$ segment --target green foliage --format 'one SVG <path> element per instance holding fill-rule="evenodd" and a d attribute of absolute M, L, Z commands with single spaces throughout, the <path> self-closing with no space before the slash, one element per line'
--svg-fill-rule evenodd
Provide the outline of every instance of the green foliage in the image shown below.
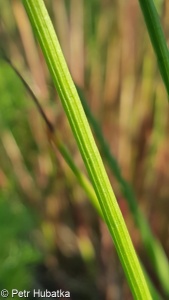
<path fill-rule="evenodd" d="M 31 135 L 30 128 L 24 114 L 28 106 L 24 99 L 25 95 L 23 86 L 20 81 L 14 74 L 13 70 L 4 62 L 1 59 L 0 82 L 0 91 L 1 95 L 0 108 L 0 117 L 1 139 L 0 143 L 1 161 L 1 173 L 3 178 L 3 171 L 7 177 L 3 179 L 6 180 L 5 186 L 0 192 L 0 266 L 0 288 L 1 290 L 5 288 L 11 291 L 11 289 L 15 288 L 19 290 L 30 289 L 34 280 L 32 274 L 36 264 L 41 261 L 42 257 L 39 251 L 31 238 L 31 236 L 37 224 L 35 220 L 33 210 L 29 210 L 26 204 L 26 197 L 19 186 L 18 180 L 24 180 L 24 178 L 17 178 L 12 167 L 11 162 L 15 165 L 16 170 L 20 169 L 20 161 L 14 156 L 10 162 L 10 157 L 7 157 L 4 147 L 4 135 L 9 133 L 18 144 L 19 151 L 26 153 L 29 148 L 35 148 L 35 144 L 31 138 L 25 139 L 25 136 L 30 137 Z M 31 166 L 29 157 L 24 155 L 25 161 L 24 160 L 25 166 Z M 8 147 L 14 147 L 9 143 Z M 23 203 L 25 198 L 25 206 Z"/>
<path fill-rule="evenodd" d="M 26 99 L 24 88 L 22 84 L 19 79 L 15 76 L 14 71 L 7 65 L 8 64 L 1 59 L 0 82 L 0 91 L 2 95 L 0 105 L 0 127 L 2 131 L 8 129 L 12 133 L 19 148 L 24 157 L 24 162 L 27 168 L 30 169 L 32 168 L 30 158 L 26 155 L 27 149 L 32 149 L 35 153 L 37 150 L 37 146 L 35 141 L 31 137 L 32 135 L 30 125 L 26 117 L 24 116 L 28 113 L 28 109 L 32 106 L 27 97 Z M 34 152 L 32 150 L 31 154 Z M 0 147 L 2 147 L 1 143 Z"/>
<path fill-rule="evenodd" d="M 0 237 L 1 241 L 0 254 L 0 290 L 5 288 L 9 290 L 15 288 L 19 290 L 30 289 L 32 282 L 32 273 L 34 265 L 40 260 L 40 254 L 30 241 L 30 234 L 34 227 L 34 221 L 32 217 L 32 213 L 22 204 L 20 197 L 16 194 L 12 188 L 8 188 L 8 190 L 1 191 L 0 196 Z"/>
<path fill-rule="evenodd" d="M 19 80 L 15 77 L 12 69 L 8 67 L 6 63 L 1 60 L 1 68 L 0 85 L 0 89 L 2 96 L 0 106 L 1 104 L 0 117 L 0 126 L 4 128 L 6 127 L 15 128 L 19 125 L 23 123 L 25 119 L 24 117 L 25 101 L 23 101 L 23 97 L 24 93 L 23 87 Z"/>

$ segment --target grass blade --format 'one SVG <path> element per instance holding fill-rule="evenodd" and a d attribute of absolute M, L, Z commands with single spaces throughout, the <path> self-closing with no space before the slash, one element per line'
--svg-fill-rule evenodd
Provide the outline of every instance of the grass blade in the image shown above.
<path fill-rule="evenodd" d="M 79 98 L 66 64 L 57 38 L 43 1 L 41 0 L 23 0 L 23 3 L 27 12 L 46 60 L 47 64 L 56 87 L 74 135 L 86 167 L 90 177 L 106 222 L 114 242 L 118 254 L 125 272 L 131 290 L 135 299 L 142 300 L 147 300 L 152 299 L 140 265 L 124 221 L 111 186 L 103 165 L 101 158 L 95 143 L 88 123 Z"/>
<path fill-rule="evenodd" d="M 138 0 L 140 4 L 145 21 L 149 34 L 152 43 L 157 59 L 162 78 L 164 82 L 168 94 L 169 96 L 169 52 L 164 34 L 159 17 L 155 6 L 153 0 Z"/>

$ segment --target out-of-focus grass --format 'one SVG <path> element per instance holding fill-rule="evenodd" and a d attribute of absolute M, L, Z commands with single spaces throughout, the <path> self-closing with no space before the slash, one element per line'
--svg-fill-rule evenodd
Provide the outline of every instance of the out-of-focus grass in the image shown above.
<path fill-rule="evenodd" d="M 31 197 L 31 190 L 34 185 L 32 176 L 29 172 L 30 162 L 27 155 L 21 155 L 26 152 L 30 147 L 34 152 L 36 148 L 31 138 L 25 139 L 25 136 L 31 137 L 31 132 L 23 112 L 26 108 L 26 104 L 23 100 L 24 95 L 23 88 L 19 81 L 14 75 L 13 71 L 9 68 L 1 61 L 0 82 L 0 91 L 1 95 L 0 108 L 0 158 L 0 224 L 0 262 L 1 266 L 0 271 L 0 286 L 1 290 L 5 288 L 11 290 L 15 288 L 19 290 L 30 289 L 32 282 L 32 276 L 35 265 L 41 261 L 42 255 L 38 249 L 33 237 L 34 232 L 36 232 L 37 221 L 34 215 L 33 206 L 31 210 L 25 207 L 24 201 L 32 203 L 35 199 Z M 22 143 L 19 141 L 25 141 Z"/>
<path fill-rule="evenodd" d="M 21 290 L 27 289 L 29 290 L 32 285 L 32 276 L 35 265 L 42 259 L 41 255 L 35 245 L 30 242 L 30 232 L 34 230 L 34 221 L 30 213 L 24 206 L 21 201 L 21 197 L 15 192 L 12 186 L 8 186 L 8 190 L 1 191 L 0 196 L 0 225 L 1 223 L 0 232 L 1 238 L 0 257 L 0 262 L 1 266 L 0 273 L 0 286 L 1 290 L 6 288 L 10 291 L 14 288 Z M 12 299 L 11 294 L 10 294 L 9 298 Z"/>
<path fill-rule="evenodd" d="M 169 160 L 168 143 L 168 113 L 167 98 L 157 69 L 156 62 L 145 28 L 139 8 L 136 0 L 122 1 L 88 1 L 76 0 L 70 1 L 54 0 L 47 3 L 72 74 L 76 83 L 82 87 L 91 110 L 99 121 L 111 151 L 119 163 L 123 176 L 135 188 L 138 203 L 148 220 L 154 234 L 161 242 L 166 253 L 169 253 L 168 228 L 168 209 L 169 181 L 168 164 Z M 11 185 L 13 193 L 19 190 L 20 196 L 24 205 L 33 207 L 42 218 L 40 227 L 44 240 L 39 233 L 37 239 L 41 249 L 45 249 L 46 257 L 43 262 L 44 272 L 41 282 L 46 278 L 46 287 L 50 278 L 55 278 L 53 286 L 60 281 L 57 270 L 61 270 L 62 276 L 62 284 L 69 281 L 72 276 L 74 262 L 73 258 L 78 257 L 78 262 L 74 268 L 78 274 L 84 273 L 84 278 L 90 278 L 90 282 L 99 282 L 90 286 L 86 282 L 87 299 L 92 298 L 96 289 L 106 300 L 110 295 L 114 299 L 118 299 L 119 293 L 124 300 L 131 298 L 125 283 L 107 232 L 86 202 L 86 197 L 69 172 L 59 153 L 54 156 L 49 149 L 46 133 L 43 124 L 35 108 L 26 94 L 22 85 L 8 66 L 1 61 L 0 66 L 0 134 L 1 138 L 0 145 L 0 184 L 8 190 Z M 41 53 L 35 42 L 20 1 L 1 1 L 0 6 L 1 24 L 0 22 L 1 46 L 9 56 L 36 92 L 48 117 L 63 134 L 63 139 L 70 150 L 77 166 L 83 170 L 83 165 L 80 159 L 67 123 L 50 81 Z M 127 205 L 125 203 L 119 185 L 107 167 L 113 185 L 135 245 L 157 287 L 160 288 L 141 243 L 139 232 L 135 227 Z M 84 262 L 79 259 L 80 252 L 78 245 L 80 238 L 84 243 L 85 238 L 90 240 L 94 248 L 95 257 L 91 251 L 91 264 L 95 270 L 94 274 L 86 271 Z M 161 1 L 161 11 L 165 32 L 168 39 L 167 22 L 168 18 L 167 1 Z M 75 279 L 79 286 L 80 300 L 84 290 L 80 285 L 81 279 Z M 65 227 L 70 229 L 65 236 L 60 233 Z M 80 264 L 84 267 L 82 272 Z M 71 281 L 70 287 L 74 286 Z"/>

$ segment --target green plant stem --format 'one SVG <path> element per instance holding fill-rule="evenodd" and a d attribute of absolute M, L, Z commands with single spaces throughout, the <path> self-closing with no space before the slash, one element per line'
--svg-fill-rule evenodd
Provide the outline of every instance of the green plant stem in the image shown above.
<path fill-rule="evenodd" d="M 57 38 L 43 1 L 41 0 L 22 0 L 36 34 L 38 40 L 45 57 L 47 64 L 56 87 L 74 135 L 91 180 L 106 222 L 112 237 L 127 278 L 130 287 L 134 297 L 134 299 L 143 300 L 152 299 L 146 283 L 145 279 L 132 243 L 124 221 L 111 186 L 103 165 L 101 158 L 95 143 L 88 123 L 75 87 L 69 72 L 65 61 Z"/>
<path fill-rule="evenodd" d="M 145 21 L 149 34 L 155 53 L 156 54 L 159 67 L 166 89 L 169 96 L 169 52 L 164 34 L 158 14 L 155 6 L 153 0 L 138 0 L 140 4 Z"/>

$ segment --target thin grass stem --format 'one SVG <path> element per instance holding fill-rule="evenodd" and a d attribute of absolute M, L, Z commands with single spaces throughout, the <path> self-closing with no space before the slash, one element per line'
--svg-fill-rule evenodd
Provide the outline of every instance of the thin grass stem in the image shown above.
<path fill-rule="evenodd" d="M 167 91 L 168 95 L 169 95 L 169 52 L 166 41 L 165 37 L 161 24 L 160 19 L 155 6 L 153 0 L 138 0 L 140 4 L 145 21 L 149 34 L 157 59 L 161 75 Z"/>
<path fill-rule="evenodd" d="M 45 6 L 43 0 L 23 0 L 24 6 L 27 12 L 46 60 L 49 69 L 59 95 L 64 109 L 83 159 L 85 165 L 88 172 L 100 205 L 103 215 L 108 227 L 127 278 L 131 290 L 133 294 L 134 299 L 143 300 L 147 300 L 152 299 L 140 265 L 131 240 L 121 212 L 118 205 L 100 156 L 99 152 L 97 148 L 83 109 L 77 92 L 69 72 L 56 35 L 52 24 Z"/>

